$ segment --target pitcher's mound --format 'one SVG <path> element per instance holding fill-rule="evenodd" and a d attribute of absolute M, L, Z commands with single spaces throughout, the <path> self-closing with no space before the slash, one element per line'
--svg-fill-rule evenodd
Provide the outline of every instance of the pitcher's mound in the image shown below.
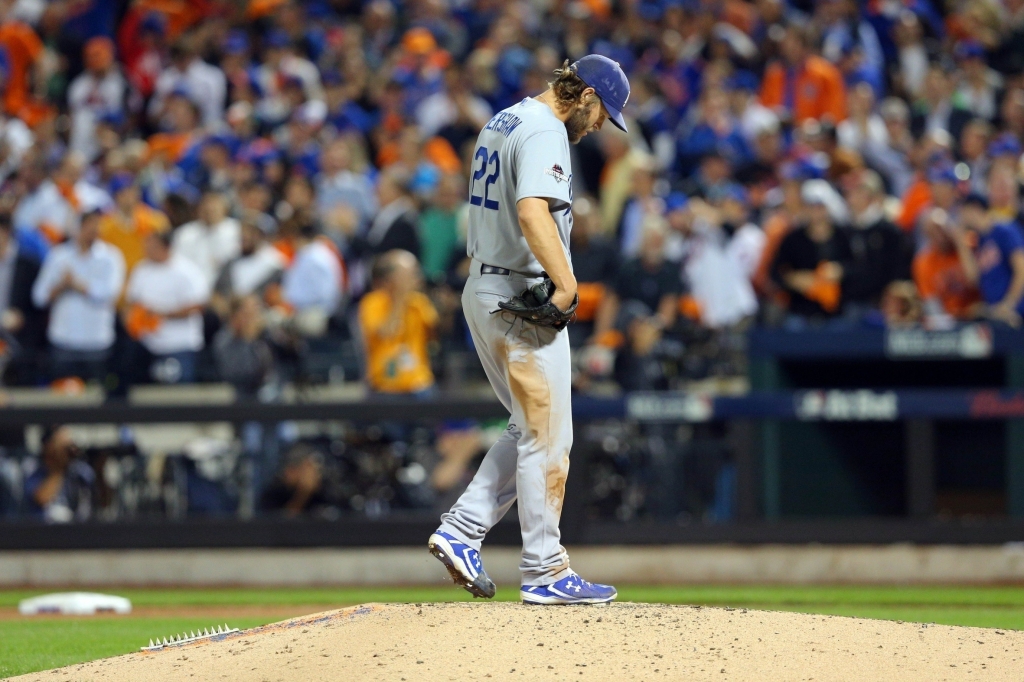
<path fill-rule="evenodd" d="M 1024 633 L 1018 632 L 760 611 L 623 603 L 600 607 L 532 607 L 509 603 L 449 603 L 413 605 L 372 604 L 314 615 L 246 631 L 222 639 L 149 653 L 136 653 L 17 678 L 23 682 L 56 680 L 128 682 L 186 681 L 307 682 L 477 680 L 753 680 L 923 680 L 1024 680 Z"/>

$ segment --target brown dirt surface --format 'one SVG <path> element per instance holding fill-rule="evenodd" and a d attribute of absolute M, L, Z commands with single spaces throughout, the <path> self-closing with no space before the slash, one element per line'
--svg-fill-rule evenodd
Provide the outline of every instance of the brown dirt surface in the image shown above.
<path fill-rule="evenodd" d="M 180 680 L 278 682 L 505 680 L 636 680 L 863 681 L 1024 680 L 1024 632 L 933 625 L 763 611 L 622 603 L 599 607 L 534 607 L 511 603 L 372 604 L 316 614 L 198 643 L 151 653 L 137 653 L 14 678 L 19 682 L 65 681 L 156 682 Z"/>

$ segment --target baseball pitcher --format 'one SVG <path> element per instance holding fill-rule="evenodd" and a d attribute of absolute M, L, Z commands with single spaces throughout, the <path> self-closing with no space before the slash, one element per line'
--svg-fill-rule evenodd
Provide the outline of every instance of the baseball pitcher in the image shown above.
<path fill-rule="evenodd" d="M 567 553 L 560 543 L 559 525 L 572 442 L 570 349 L 566 327 L 576 306 L 576 284 L 569 255 L 572 191 L 572 174 L 569 147 L 608 121 L 625 132 L 622 110 L 629 96 L 629 82 L 617 63 L 603 56 L 589 55 L 556 71 L 556 79 L 544 93 L 522 101 L 496 114 L 478 135 L 469 184 L 469 225 L 467 250 L 473 264 L 462 298 L 465 315 L 482 363 L 494 391 L 511 414 L 507 429 L 486 455 L 474 479 L 429 540 L 428 548 L 446 567 L 455 582 L 477 597 L 493 598 L 496 589 L 482 566 L 479 551 L 484 537 L 517 499 L 523 541 L 521 599 L 528 604 L 606 603 L 618 596 L 614 587 L 586 582 L 571 570 Z"/>

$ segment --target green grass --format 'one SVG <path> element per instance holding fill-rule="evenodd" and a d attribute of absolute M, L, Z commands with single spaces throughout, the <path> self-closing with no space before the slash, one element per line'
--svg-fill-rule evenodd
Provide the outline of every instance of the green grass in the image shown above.
<path fill-rule="evenodd" d="M 217 606 L 228 610 L 241 605 L 337 607 L 367 602 L 471 601 L 465 592 L 448 586 L 411 588 L 156 589 L 105 590 L 130 598 L 136 607 L 201 606 L 210 614 L 198 617 L 106 617 L 101 619 L 35 620 L 28 618 L 0 621 L 0 678 L 134 651 L 151 638 L 228 621 L 232 627 L 248 628 L 277 619 L 268 617 L 217 618 Z M 726 606 L 895 620 L 1024 630 L 1024 587 L 892 587 L 840 586 L 836 587 L 742 586 L 621 586 L 620 601 L 629 601 Z M 16 590 L 0 592 L 0 607 L 14 608 L 21 599 L 43 592 Z M 508 601 L 519 599 L 515 588 L 500 588 L 496 599 Z"/>
<path fill-rule="evenodd" d="M 0 678 L 82 662 L 136 651 L 152 637 L 165 636 L 202 626 L 208 627 L 217 623 L 209 619 L 181 618 L 134 618 L 129 616 L 123 619 L 105 618 L 97 621 L 78 618 L 66 620 L 22 620 L 0 621 Z M 246 628 L 264 624 L 265 618 L 232 618 L 231 627 Z"/>

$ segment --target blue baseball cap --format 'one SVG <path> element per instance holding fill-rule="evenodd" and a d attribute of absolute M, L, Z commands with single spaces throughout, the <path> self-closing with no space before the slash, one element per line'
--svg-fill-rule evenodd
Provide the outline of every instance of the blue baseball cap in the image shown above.
<path fill-rule="evenodd" d="M 130 173 L 122 171 L 114 174 L 109 183 L 109 191 L 111 195 L 115 196 L 120 192 L 135 185 L 135 177 Z"/>
<path fill-rule="evenodd" d="M 570 67 L 586 85 L 593 88 L 603 103 L 613 124 L 624 132 L 628 132 L 621 113 L 628 99 L 630 92 L 630 86 L 627 78 L 618 63 L 602 55 L 590 54 L 573 63 Z"/>
<path fill-rule="evenodd" d="M 936 183 L 942 183 L 957 184 L 958 181 L 953 164 L 946 162 L 944 163 L 940 162 L 929 167 L 927 173 L 927 178 L 929 182 Z"/>
<path fill-rule="evenodd" d="M 669 194 L 665 199 L 665 213 L 668 214 L 678 210 L 684 209 L 688 204 L 688 197 L 682 192 L 676 191 Z"/>

